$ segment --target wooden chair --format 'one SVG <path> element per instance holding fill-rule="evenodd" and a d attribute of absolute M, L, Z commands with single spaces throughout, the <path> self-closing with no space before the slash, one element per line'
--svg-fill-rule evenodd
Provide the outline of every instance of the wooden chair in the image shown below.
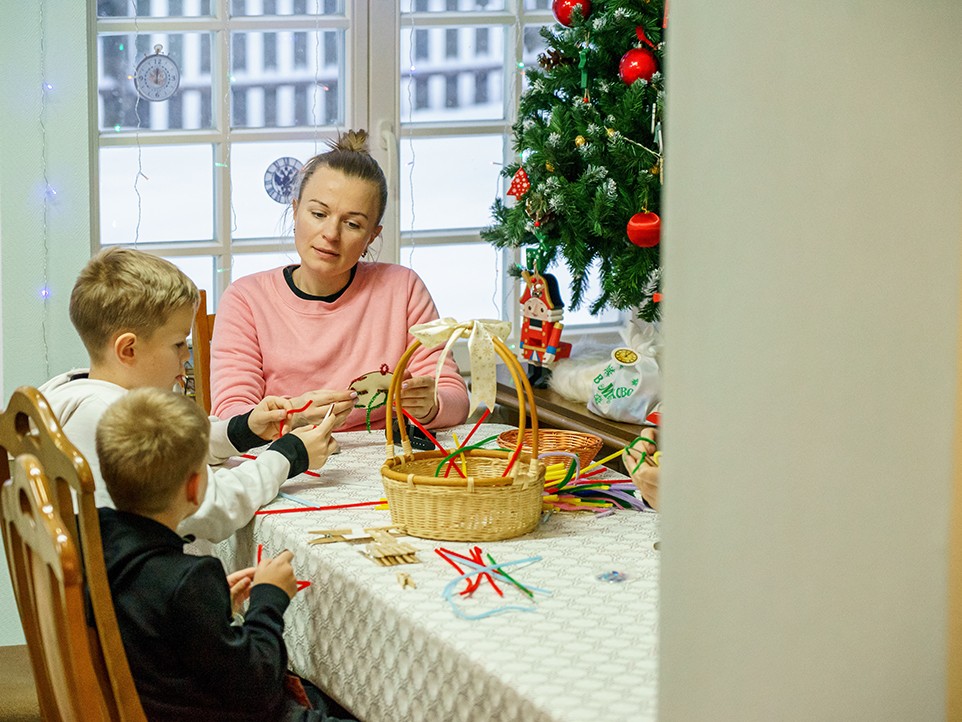
<path fill-rule="evenodd" d="M 86 629 L 83 593 L 83 572 L 72 529 L 58 513 L 47 478 L 37 458 L 28 453 L 14 459 L 12 479 L 5 482 L 0 493 L 5 547 L 36 680 L 41 711 L 44 720 L 62 720 L 109 719 L 108 706 L 98 679 Z"/>
<path fill-rule="evenodd" d="M 65 523 L 65 531 L 80 552 L 80 569 L 85 579 L 96 628 L 84 624 L 78 628 L 86 634 L 96 673 L 96 682 L 108 706 L 106 719 L 124 721 L 145 719 L 129 668 L 118 628 L 103 557 L 99 520 L 95 504 L 93 477 L 86 460 L 66 437 L 45 398 L 35 388 L 21 387 L 14 391 L 6 408 L 0 415 L 0 480 L 11 480 L 8 454 L 15 457 L 29 454 L 39 459 L 48 480 L 47 501 Z M 46 694 L 41 680 L 45 674 L 42 658 L 31 654 L 39 694 Z M 37 625 L 31 608 L 19 605 L 25 632 Z M 3 529 L 5 546 L 12 571 L 11 542 L 7 537 L 8 527 L 5 523 Z M 19 601 L 21 591 L 14 577 L 14 590 Z M 39 649 L 40 640 L 35 638 L 30 650 Z"/>
<path fill-rule="evenodd" d="M 193 366 L 195 398 L 208 415 L 211 410 L 210 367 L 210 348 L 215 320 L 215 314 L 207 314 L 206 292 L 200 289 L 200 301 L 194 319 L 191 332 L 193 353 Z"/>

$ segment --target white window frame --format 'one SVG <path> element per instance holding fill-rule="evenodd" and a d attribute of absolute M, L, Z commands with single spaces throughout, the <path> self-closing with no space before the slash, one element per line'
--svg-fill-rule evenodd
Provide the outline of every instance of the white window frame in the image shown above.
<path fill-rule="evenodd" d="M 230 128 L 230 96 L 228 84 L 231 32 L 344 30 L 343 118 L 346 127 L 365 127 L 368 123 L 368 3 L 342 0 L 344 15 L 305 16 L 301 15 L 230 17 L 229 11 L 230 0 L 210 0 L 213 16 L 161 18 L 95 18 L 94 59 L 98 56 L 100 33 L 198 32 L 211 33 L 212 127 L 208 129 L 99 132 L 98 62 L 91 63 L 90 74 L 92 136 L 96 137 L 91 168 L 91 253 L 101 249 L 99 215 L 100 200 L 99 155 L 100 148 L 194 144 L 213 145 L 216 168 L 213 191 L 214 211 L 213 241 L 195 242 L 153 242 L 139 244 L 139 249 L 162 256 L 196 256 L 214 259 L 213 287 L 208 289 L 208 302 L 214 309 L 223 292 L 230 285 L 233 255 L 268 252 L 295 251 L 291 237 L 268 237 L 233 241 L 231 236 L 232 216 L 229 159 L 232 145 L 246 142 L 293 141 L 311 141 L 335 137 L 339 128 L 327 125 L 281 128 Z M 96 15 L 96 0 L 88 0 L 88 11 Z"/>

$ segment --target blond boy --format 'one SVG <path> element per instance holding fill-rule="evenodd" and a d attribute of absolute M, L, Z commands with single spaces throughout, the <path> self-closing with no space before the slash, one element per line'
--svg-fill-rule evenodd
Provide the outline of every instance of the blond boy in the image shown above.
<path fill-rule="evenodd" d="M 147 716 L 153 720 L 237 720 L 326 719 L 318 712 L 309 712 L 290 703 L 284 692 L 287 654 L 283 639 L 283 615 L 297 589 L 289 551 L 226 578 L 220 562 L 215 557 L 184 554 L 185 540 L 176 532 L 182 522 L 202 506 L 207 482 L 206 463 L 210 422 L 198 406 L 181 395 L 150 388 L 139 388 L 123 396 L 104 413 L 96 433 L 96 447 L 107 489 L 117 507 L 99 509 L 106 566 L 119 627 L 134 680 Z M 244 624 L 231 625 L 232 614 L 249 597 Z"/>
<path fill-rule="evenodd" d="M 114 506 L 103 480 L 96 452 L 95 429 L 106 409 L 133 388 L 150 387 L 168 390 L 184 382 L 184 365 L 189 356 L 186 340 L 199 297 L 195 284 L 175 266 L 164 259 L 132 249 L 108 248 L 90 260 L 79 276 L 70 299 L 70 317 L 90 356 L 90 367 L 61 374 L 40 387 L 70 439 L 86 457 L 94 474 L 97 506 Z M 208 469 L 208 491 L 196 513 L 182 523 L 179 532 L 215 542 L 226 538 L 250 520 L 256 510 L 274 498 L 286 478 L 323 465 L 332 449 L 331 429 L 351 411 L 347 402 L 317 428 L 303 427 L 274 441 L 258 458 L 231 469 Z M 268 396 L 251 411 L 226 421 L 212 420 L 207 463 L 216 464 L 276 437 L 291 400 Z"/>

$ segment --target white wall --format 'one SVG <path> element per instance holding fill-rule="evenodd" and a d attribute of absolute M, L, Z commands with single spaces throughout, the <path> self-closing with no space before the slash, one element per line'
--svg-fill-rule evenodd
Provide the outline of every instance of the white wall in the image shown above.
<path fill-rule="evenodd" d="M 962 5 L 955 0 L 803 0 L 775 3 L 762 0 L 672 2 L 669 28 L 665 280 L 666 376 L 660 719 L 667 720 L 939 720 L 945 717 L 946 560 L 960 275 L 962 136 L 962 42 Z"/>
<path fill-rule="evenodd" d="M 85 3 L 74 0 L 43 0 L 43 4 L 0 2 L 0 113 L 0 275 L 0 323 L 3 353 L 0 406 L 5 406 L 8 393 L 21 384 L 38 385 L 51 375 L 83 364 L 86 356 L 67 315 L 69 295 L 76 275 L 90 255 L 89 164 L 87 114 L 87 56 Z M 5 557 L 0 557 L 0 646 L 24 642 L 11 590 Z M 43 173 L 42 150 L 46 148 L 47 181 L 57 190 L 57 197 L 48 204 L 47 223 L 43 226 Z M 53 86 L 41 111 L 42 77 Z M 52 294 L 45 305 L 39 291 L 46 284 Z M 47 133 L 40 131 L 42 114 Z M 42 64 L 40 46 L 46 47 Z"/>

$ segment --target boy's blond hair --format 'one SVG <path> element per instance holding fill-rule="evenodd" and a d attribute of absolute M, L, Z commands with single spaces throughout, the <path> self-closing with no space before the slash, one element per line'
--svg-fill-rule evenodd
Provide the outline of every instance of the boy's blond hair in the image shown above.
<path fill-rule="evenodd" d="M 204 412 L 193 400 L 169 391 L 145 387 L 133 390 L 109 407 L 100 420 L 96 433 L 96 450 L 106 487 L 117 509 L 138 514 L 153 514 L 166 511 L 176 493 L 194 472 L 203 471 L 209 448 L 210 421 Z"/>
<path fill-rule="evenodd" d="M 101 252 L 90 260 L 79 275 L 71 294 L 69 311 L 70 317 L 93 362 L 103 361 L 109 343 L 118 332 L 130 332 L 148 338 L 169 320 L 172 313 L 188 305 L 196 308 L 199 298 L 198 288 L 183 272 L 167 260 L 133 249 L 114 247 Z"/>

